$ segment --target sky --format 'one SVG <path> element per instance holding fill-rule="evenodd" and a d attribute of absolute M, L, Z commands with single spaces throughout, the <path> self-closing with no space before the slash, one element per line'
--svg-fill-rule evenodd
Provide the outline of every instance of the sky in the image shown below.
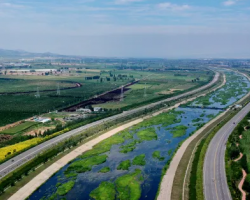
<path fill-rule="evenodd" d="M 50 52 L 68 55 L 115 57 L 186 58 L 250 58 L 250 0 L 244 0 L 126 0 L 0 0 L 0 48 L 7 49 L 20 49 L 32 52 Z"/>

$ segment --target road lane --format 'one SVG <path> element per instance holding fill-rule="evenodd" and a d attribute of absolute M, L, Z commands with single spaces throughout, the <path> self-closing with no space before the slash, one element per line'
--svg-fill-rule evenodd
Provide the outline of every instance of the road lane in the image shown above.
<path fill-rule="evenodd" d="M 30 149 L 20 154 L 0 165 L 0 179 L 2 178 L 20 166 L 24 164 L 36 156 L 43 151 L 57 144 L 58 143 L 71 137 L 79 134 L 85 130 L 87 129 L 103 123 L 113 121 L 113 120 L 121 118 L 125 116 L 132 115 L 137 112 L 140 111 L 151 108 L 162 103 L 167 103 L 174 100 L 180 99 L 189 95 L 194 94 L 208 88 L 217 82 L 219 77 L 219 73 L 217 71 L 212 81 L 206 85 L 203 86 L 199 88 L 186 93 L 157 102 L 128 111 L 124 112 L 120 114 L 103 119 L 86 125 L 63 134 L 49 140 Z"/>
<path fill-rule="evenodd" d="M 217 132 L 213 139 L 211 141 L 207 150 L 203 170 L 203 175 L 204 179 L 203 182 L 205 199 L 208 200 L 232 200 L 232 199 L 227 183 L 225 168 L 225 155 L 226 145 L 228 138 L 233 131 L 237 125 L 250 111 L 250 103 L 249 103 Z"/>

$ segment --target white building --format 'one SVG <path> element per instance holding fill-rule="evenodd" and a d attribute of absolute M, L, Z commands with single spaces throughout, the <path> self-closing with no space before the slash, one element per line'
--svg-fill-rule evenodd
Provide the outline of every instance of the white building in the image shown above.
<path fill-rule="evenodd" d="M 75 111 L 77 111 L 78 112 L 89 113 L 93 112 L 89 109 L 81 108 Z"/>
<path fill-rule="evenodd" d="M 102 108 L 100 107 L 94 107 L 93 110 L 94 108 L 94 112 L 98 112 L 102 111 Z"/>

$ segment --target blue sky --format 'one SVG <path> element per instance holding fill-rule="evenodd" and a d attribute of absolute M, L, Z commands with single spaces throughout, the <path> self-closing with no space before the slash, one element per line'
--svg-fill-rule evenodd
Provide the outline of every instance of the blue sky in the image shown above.
<path fill-rule="evenodd" d="M 38 52 L 43 52 L 47 51 L 65 54 L 93 56 L 143 57 L 184 58 L 195 57 L 199 58 L 204 57 L 232 57 L 237 58 L 250 57 L 250 0 L 210 0 L 206 1 L 202 0 L 166 0 L 168 1 L 160 0 L 0 0 L 0 48 L 15 49 L 21 49 Z"/>

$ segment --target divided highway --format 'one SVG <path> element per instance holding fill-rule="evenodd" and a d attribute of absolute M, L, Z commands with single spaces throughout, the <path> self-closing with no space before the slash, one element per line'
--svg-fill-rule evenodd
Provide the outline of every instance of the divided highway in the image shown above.
<path fill-rule="evenodd" d="M 89 128 L 103 123 L 106 122 L 115 120 L 125 116 L 132 115 L 138 112 L 155 106 L 162 103 L 166 103 L 175 100 L 194 94 L 199 92 L 208 88 L 217 82 L 219 78 L 219 74 L 217 71 L 212 81 L 206 85 L 203 86 L 199 88 L 183 94 L 173 97 L 154 103 L 138 108 L 128 111 L 124 112 L 120 114 L 97 121 L 89 124 L 68 132 L 49 140 L 30 149 L 16 156 L 10 160 L 0 165 L 0 179 L 2 178 L 20 166 L 24 164 L 36 156 L 43 151 L 57 144 L 58 143 L 71 137 L 79 134 L 85 130 Z"/>
<path fill-rule="evenodd" d="M 225 169 L 225 155 L 226 145 L 228 138 L 234 129 L 237 125 L 250 111 L 250 102 L 238 113 L 218 131 L 210 143 L 208 149 L 206 153 L 203 171 L 203 175 L 204 179 L 203 181 L 205 200 L 232 200 L 232 198 L 228 187 Z"/>

